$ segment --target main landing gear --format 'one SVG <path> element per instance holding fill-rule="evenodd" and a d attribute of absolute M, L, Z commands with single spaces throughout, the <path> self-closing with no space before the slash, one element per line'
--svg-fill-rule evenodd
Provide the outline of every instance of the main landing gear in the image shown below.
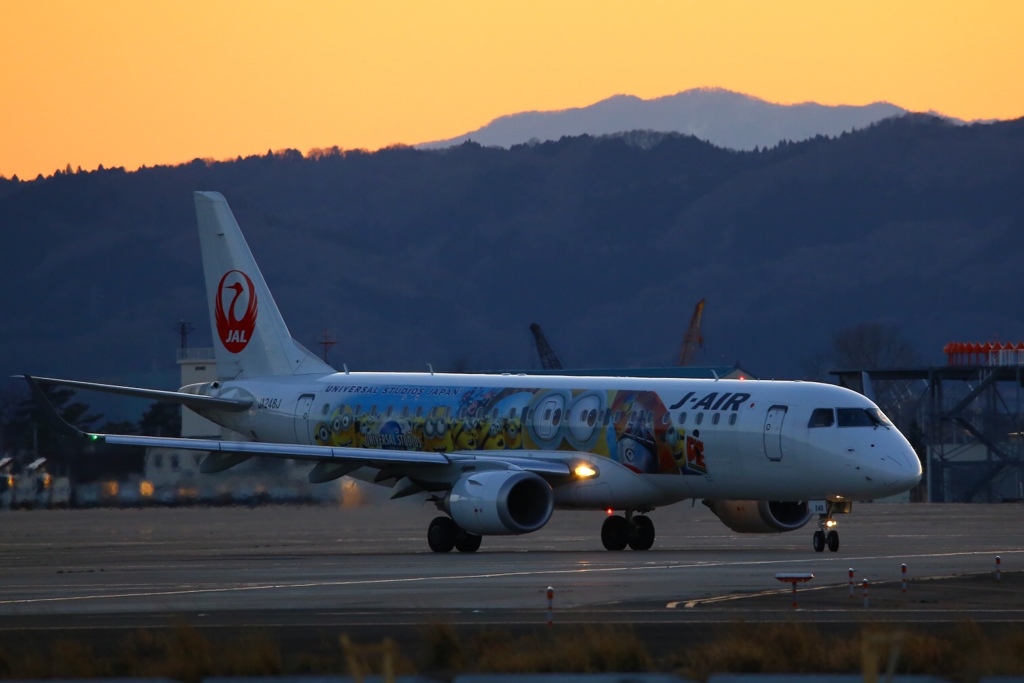
<path fill-rule="evenodd" d="M 457 525 L 450 517 L 440 516 L 433 519 L 428 528 L 428 544 L 433 552 L 450 552 L 453 548 L 461 552 L 474 552 L 478 550 L 481 544 L 482 536 L 469 533 Z"/>
<path fill-rule="evenodd" d="M 604 546 L 607 550 L 617 551 L 622 550 L 628 545 L 632 550 L 647 550 L 651 548 L 655 539 L 655 531 L 653 523 L 647 515 L 635 515 L 630 511 L 626 511 L 625 516 L 617 515 L 608 516 L 604 521 L 601 532 L 601 539 Z"/>
<path fill-rule="evenodd" d="M 833 508 L 833 502 L 829 501 L 826 508 L 826 512 L 819 515 L 818 525 L 819 529 L 815 531 L 812 539 L 813 547 L 816 552 L 823 552 L 826 546 L 832 552 L 838 551 L 839 547 L 839 537 L 838 533 L 835 529 L 837 522 L 832 518 Z"/>

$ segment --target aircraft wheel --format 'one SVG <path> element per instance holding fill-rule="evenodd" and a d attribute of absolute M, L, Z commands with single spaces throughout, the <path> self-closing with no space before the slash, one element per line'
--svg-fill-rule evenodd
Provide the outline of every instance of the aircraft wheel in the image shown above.
<path fill-rule="evenodd" d="M 650 518 L 644 515 L 638 515 L 633 517 L 632 524 L 628 538 L 628 544 L 631 549 L 636 550 L 647 550 L 651 548 L 655 539 L 655 529 L 653 523 Z"/>
<path fill-rule="evenodd" d="M 480 548 L 482 540 L 482 536 L 470 533 L 460 528 L 456 534 L 454 544 L 455 548 L 460 552 L 475 552 Z"/>
<path fill-rule="evenodd" d="M 450 552 L 455 546 L 459 528 L 450 517 L 440 516 L 433 519 L 428 528 L 428 543 L 431 550 L 435 552 Z"/>
<path fill-rule="evenodd" d="M 629 524 L 624 517 L 618 515 L 614 515 L 606 518 L 603 524 L 601 532 L 601 539 L 604 546 L 607 550 L 618 551 L 624 549 L 628 543 L 630 532 Z"/>
<path fill-rule="evenodd" d="M 824 532 L 819 530 L 814 533 L 812 542 L 815 552 L 821 552 L 824 550 L 826 543 L 826 538 Z"/>
<path fill-rule="evenodd" d="M 838 531 L 832 530 L 828 532 L 826 540 L 829 551 L 834 552 L 838 551 L 839 547 L 839 540 Z"/>

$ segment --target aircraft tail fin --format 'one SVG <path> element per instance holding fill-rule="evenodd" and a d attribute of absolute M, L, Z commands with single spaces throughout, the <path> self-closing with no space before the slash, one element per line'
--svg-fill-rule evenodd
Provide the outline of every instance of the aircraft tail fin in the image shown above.
<path fill-rule="evenodd" d="M 218 192 L 195 192 L 194 194 L 216 362 L 218 379 L 334 373 L 334 369 L 306 349 L 292 338 L 288 329 L 225 198 Z"/>

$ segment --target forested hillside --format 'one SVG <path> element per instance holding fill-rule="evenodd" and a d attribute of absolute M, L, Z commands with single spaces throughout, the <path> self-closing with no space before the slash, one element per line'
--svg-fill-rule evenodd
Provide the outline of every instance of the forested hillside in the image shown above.
<path fill-rule="evenodd" d="M 0 180 L 0 226 L 3 235 L 0 361 L 4 375 L 27 372 L 174 388 L 177 383 L 175 322 L 183 319 L 197 326 L 191 345 L 210 345 L 192 197 L 193 190 L 217 190 L 227 196 L 295 337 L 312 349 L 325 329 L 338 339 L 329 360 L 352 369 L 481 369 L 537 367 L 527 325 L 539 321 L 568 367 L 670 365 L 696 300 L 706 297 L 704 364 L 740 363 L 762 377 L 798 377 L 841 327 L 872 320 L 901 328 L 928 362 L 942 363 L 941 346 L 948 340 L 1024 339 L 1018 278 L 1024 247 L 1024 121 L 958 127 L 926 116 L 889 119 L 859 132 L 749 152 L 725 151 L 691 137 L 639 133 L 597 138 L 585 136 L 503 150 L 468 144 L 444 150 L 282 152 L 224 162 L 194 161 L 183 166 L 57 174 L 31 181 Z"/>

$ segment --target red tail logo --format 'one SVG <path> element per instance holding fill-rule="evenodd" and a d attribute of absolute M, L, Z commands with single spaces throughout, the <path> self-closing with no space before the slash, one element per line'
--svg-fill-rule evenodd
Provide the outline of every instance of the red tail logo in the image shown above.
<path fill-rule="evenodd" d="M 215 303 L 215 318 L 218 335 L 223 346 L 231 353 L 240 353 L 246 346 L 252 337 L 255 326 L 258 310 L 257 295 L 252 281 L 243 271 L 231 270 L 224 274 L 219 283 Z M 235 313 L 240 301 L 245 304 L 244 312 L 240 317 Z M 225 312 L 225 303 L 228 299 L 227 312 Z"/>

